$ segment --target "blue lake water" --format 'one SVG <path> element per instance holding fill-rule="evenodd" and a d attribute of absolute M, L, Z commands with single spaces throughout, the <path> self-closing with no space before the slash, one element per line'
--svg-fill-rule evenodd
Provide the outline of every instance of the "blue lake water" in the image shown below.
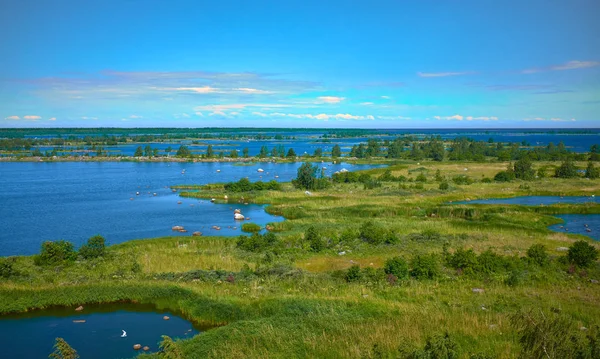
<path fill-rule="evenodd" d="M 565 214 L 561 215 L 554 215 L 565 222 L 547 227 L 553 231 L 569 233 L 581 234 L 592 238 L 596 240 L 600 240 L 600 214 Z"/>
<path fill-rule="evenodd" d="M 3 338 L 1 358 L 46 358 L 53 350 L 55 338 L 60 337 L 64 339 L 77 351 L 81 358 L 91 359 L 120 358 L 131 358 L 143 350 L 135 351 L 132 346 L 139 344 L 150 347 L 149 352 L 158 352 L 162 334 L 174 338 L 190 338 L 204 329 L 196 327 L 190 322 L 167 311 L 159 311 L 150 306 L 127 304 L 113 304 L 99 306 L 84 306 L 83 312 L 77 312 L 72 308 L 56 308 L 0 317 L 0 338 Z M 127 337 L 121 337 L 123 329 L 127 332 Z M 164 315 L 169 316 L 169 320 L 162 319 Z M 73 320 L 86 321 L 77 323 Z"/>
<path fill-rule="evenodd" d="M 268 180 L 288 181 L 295 177 L 300 163 L 261 163 L 240 165 L 233 163 L 189 163 L 83 162 L 25 162 L 21 163 L 0 163 L 0 256 L 17 255 L 31 255 L 39 252 L 42 241 L 63 239 L 71 241 L 78 247 L 95 234 L 103 235 L 109 245 L 133 239 L 176 235 L 189 235 L 196 230 L 206 235 L 237 235 L 241 233 L 241 222 L 233 220 L 233 208 L 240 208 L 249 221 L 263 226 L 269 222 L 280 221 L 284 218 L 266 214 L 262 206 L 237 204 L 213 204 L 206 200 L 181 198 L 167 187 L 180 184 L 202 184 L 235 181 L 247 176 L 251 181 Z M 375 166 L 323 163 L 328 175 L 345 167 L 350 171 L 371 168 Z M 175 225 L 183 226 L 190 232 L 183 234 L 170 230 Z M 218 231 L 210 228 L 215 225 L 222 228 Z M 260 168 L 264 169 L 262 173 L 256 172 Z"/>
<path fill-rule="evenodd" d="M 593 144 L 600 144 L 600 129 L 575 129 L 567 130 L 555 129 L 538 130 L 532 129 L 501 129 L 496 130 L 476 129 L 383 129 L 381 130 L 372 130 L 370 134 L 375 135 L 382 140 L 392 140 L 399 136 L 410 135 L 420 139 L 437 135 L 446 140 L 450 140 L 461 137 L 466 137 L 478 141 L 487 141 L 491 138 L 494 142 L 511 143 L 520 143 L 525 142 L 530 145 L 545 147 L 551 142 L 557 145 L 561 141 L 573 152 L 587 152 Z M 312 154 L 316 148 L 320 148 L 327 154 L 336 143 L 340 145 L 343 153 L 347 153 L 353 145 L 367 142 L 368 137 L 334 138 L 325 141 L 318 138 L 328 131 L 313 130 L 308 132 L 300 130 L 296 132 L 258 131 L 249 130 L 238 133 L 238 135 L 251 135 L 262 134 L 268 136 L 274 136 L 279 133 L 285 136 L 294 136 L 296 139 L 270 140 L 218 140 L 206 139 L 200 140 L 201 145 L 195 145 L 188 141 L 174 141 L 170 143 L 155 143 L 150 145 L 154 148 L 159 148 L 161 155 L 168 146 L 173 147 L 173 155 L 181 143 L 191 146 L 189 147 L 192 152 L 198 154 L 205 153 L 207 144 L 212 144 L 216 152 L 224 151 L 227 153 L 233 149 L 237 149 L 240 153 L 244 147 L 248 148 L 251 156 L 257 155 L 262 146 L 267 146 L 270 151 L 274 146 L 283 145 L 286 149 L 293 148 L 298 155 L 305 153 Z M 133 155 L 139 144 L 126 144 L 114 146 L 105 146 L 104 150 L 112 154 Z M 52 147 L 41 147 L 41 151 L 52 150 Z M 54 137 L 41 135 L 32 137 L 47 138 Z"/>
<path fill-rule="evenodd" d="M 592 197 L 590 196 L 568 196 L 564 197 L 556 196 L 521 196 L 519 197 L 487 199 L 481 199 L 468 201 L 454 202 L 456 204 L 509 204 L 533 206 L 558 204 L 562 203 L 567 204 L 600 203 L 599 196 Z"/>

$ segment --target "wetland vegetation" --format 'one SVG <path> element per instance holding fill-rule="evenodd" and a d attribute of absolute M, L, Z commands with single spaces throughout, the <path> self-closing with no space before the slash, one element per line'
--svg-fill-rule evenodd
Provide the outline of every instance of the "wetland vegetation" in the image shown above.
<path fill-rule="evenodd" d="M 177 236 L 138 240 L 106 246 L 102 236 L 95 236 L 78 249 L 68 242 L 45 242 L 38 255 L 0 258 L 0 312 L 6 314 L 59 306 L 76 307 L 80 305 L 121 302 L 145 303 L 178 312 L 195 323 L 217 327 L 185 340 L 164 339 L 162 352 L 142 354 L 143 358 L 190 357 L 449 358 L 598 358 L 600 351 L 600 271 L 597 242 L 584 235 L 552 231 L 547 227 L 562 223 L 557 214 L 600 215 L 600 205 L 595 201 L 530 205 L 508 204 L 476 204 L 476 200 L 525 196 L 592 196 L 600 194 L 600 181 L 592 175 L 598 152 L 574 153 L 565 149 L 529 147 L 457 141 L 452 142 L 431 138 L 424 141 L 370 141 L 355 148 L 353 159 L 344 154 L 344 161 L 383 164 L 387 166 L 358 172 L 338 171 L 327 177 L 320 166 L 305 162 L 292 182 L 239 181 L 204 185 L 172 183 L 182 197 L 208 199 L 234 206 L 245 203 L 267 205 L 266 212 L 285 217 L 285 221 L 260 226 L 250 222 L 244 223 L 242 236 Z"/>

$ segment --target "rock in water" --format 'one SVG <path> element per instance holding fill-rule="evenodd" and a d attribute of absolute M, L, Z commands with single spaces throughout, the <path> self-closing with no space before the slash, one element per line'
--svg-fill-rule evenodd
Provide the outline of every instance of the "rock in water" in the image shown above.
<path fill-rule="evenodd" d="M 168 320 L 171 318 L 168 316 L 164 316 L 163 318 L 164 320 Z"/>
<path fill-rule="evenodd" d="M 134 344 L 133 347 L 134 350 L 138 350 L 142 348 L 141 344 Z"/>
<path fill-rule="evenodd" d="M 82 306 L 77 307 L 75 310 L 77 311 L 81 311 L 85 308 Z"/>
<path fill-rule="evenodd" d="M 192 236 L 202 236 L 202 233 L 200 232 L 194 232 L 193 231 Z"/>
<path fill-rule="evenodd" d="M 246 218 L 240 213 L 234 213 L 234 219 L 237 220 L 243 220 Z"/>
<path fill-rule="evenodd" d="M 148 351 L 150 348 L 148 346 L 144 346 L 143 349 L 144 351 Z"/>

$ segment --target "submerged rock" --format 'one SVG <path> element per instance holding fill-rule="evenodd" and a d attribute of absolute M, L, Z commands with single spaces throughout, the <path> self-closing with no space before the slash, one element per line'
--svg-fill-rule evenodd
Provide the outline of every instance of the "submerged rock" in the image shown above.
<path fill-rule="evenodd" d="M 148 346 L 144 346 L 142 349 L 145 351 L 148 351 L 150 348 Z"/>

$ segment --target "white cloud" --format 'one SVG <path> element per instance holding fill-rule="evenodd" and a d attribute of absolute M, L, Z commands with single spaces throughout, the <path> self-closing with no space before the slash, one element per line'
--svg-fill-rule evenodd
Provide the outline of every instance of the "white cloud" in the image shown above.
<path fill-rule="evenodd" d="M 137 115 L 136 115 L 132 115 L 128 117 L 131 119 L 140 119 L 144 117 Z"/>
<path fill-rule="evenodd" d="M 391 99 L 391 97 L 389 96 L 381 96 L 382 99 Z"/>
<path fill-rule="evenodd" d="M 95 120 L 99 119 L 96 117 L 92 117 L 85 116 L 81 117 L 81 119 L 86 120 Z"/>
<path fill-rule="evenodd" d="M 193 111 L 207 111 L 212 112 L 217 111 L 240 110 L 250 107 L 257 108 L 272 108 L 289 107 L 292 105 L 280 104 L 218 104 L 214 105 L 204 105 L 195 107 Z"/>
<path fill-rule="evenodd" d="M 32 115 L 27 115 L 23 117 L 23 119 L 28 120 L 36 121 L 41 119 L 41 117 L 40 116 Z"/>
<path fill-rule="evenodd" d="M 217 92 L 218 91 L 214 88 L 209 86 L 206 86 L 202 87 L 187 87 L 167 88 L 153 88 L 156 89 L 167 91 L 186 91 L 204 94 Z"/>
<path fill-rule="evenodd" d="M 362 102 L 364 103 L 360 103 L 360 105 L 367 106 L 373 105 L 375 103 L 371 102 Z"/>
<path fill-rule="evenodd" d="M 457 114 L 456 115 L 450 116 L 433 116 L 433 118 L 437 120 L 460 121 L 466 120 L 469 121 L 497 121 L 499 117 L 493 116 L 482 116 L 478 117 L 470 116 L 464 116 Z"/>
<path fill-rule="evenodd" d="M 252 115 L 260 117 L 267 117 L 267 115 L 263 113 L 259 112 L 252 112 Z"/>
<path fill-rule="evenodd" d="M 600 62 L 596 61 L 584 61 L 574 60 L 563 64 L 540 68 L 531 68 L 522 70 L 521 73 L 526 74 L 531 74 L 540 72 L 551 71 L 558 71 L 580 69 L 589 68 L 593 67 L 600 66 Z"/>
<path fill-rule="evenodd" d="M 345 100 L 345 97 L 327 96 L 321 96 L 317 98 L 319 100 L 319 104 L 320 103 L 336 104 Z"/>
<path fill-rule="evenodd" d="M 227 117 L 227 114 L 225 112 L 221 111 L 214 111 L 208 115 L 211 116 L 220 116 Z"/>
<path fill-rule="evenodd" d="M 234 90 L 244 93 L 253 94 L 271 94 L 274 92 L 270 91 L 263 90 L 251 88 L 238 88 Z"/>
<path fill-rule="evenodd" d="M 431 73 L 427 73 L 419 72 L 417 73 L 419 77 L 441 77 L 456 76 L 472 74 L 472 72 L 447 72 Z"/>
<path fill-rule="evenodd" d="M 56 118 L 54 117 L 50 118 L 49 117 L 48 121 L 56 121 Z"/>
<path fill-rule="evenodd" d="M 553 70 L 566 70 L 577 69 L 593 67 L 598 66 L 600 65 L 600 62 L 592 61 L 581 61 L 573 60 L 575 61 L 570 61 L 565 64 L 561 65 L 553 66 L 550 68 Z"/>
<path fill-rule="evenodd" d="M 20 120 L 20 117 L 18 116 L 8 116 L 10 117 L 6 117 L 5 120 Z"/>

